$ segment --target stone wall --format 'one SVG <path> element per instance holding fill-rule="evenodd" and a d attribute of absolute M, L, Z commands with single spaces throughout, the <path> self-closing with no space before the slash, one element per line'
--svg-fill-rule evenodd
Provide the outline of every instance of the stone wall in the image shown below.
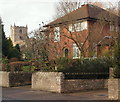
<path fill-rule="evenodd" d="M 7 87 L 9 87 L 9 72 L 0 71 L 0 86 Z"/>
<path fill-rule="evenodd" d="M 26 85 L 31 84 L 31 81 L 32 73 L 22 72 L 8 72 L 0 71 L 0 82 L 1 80 L 0 86 L 6 87 L 17 86 Z"/>
<path fill-rule="evenodd" d="M 107 80 L 103 79 L 80 79 L 78 80 L 64 80 L 64 88 L 63 86 L 64 90 L 63 88 L 64 92 L 73 92 L 78 91 L 91 90 L 102 89 L 107 88 Z"/>
<path fill-rule="evenodd" d="M 120 79 L 108 79 L 108 98 L 111 100 L 120 100 Z"/>
<path fill-rule="evenodd" d="M 62 79 L 63 81 L 64 77 L 63 73 L 59 72 L 35 72 L 37 73 L 33 73 L 32 78 L 32 89 L 35 90 L 41 90 L 55 92 L 61 93 Z"/>
<path fill-rule="evenodd" d="M 108 79 L 104 79 L 104 88 L 107 89 L 108 89 Z"/>
<path fill-rule="evenodd" d="M 61 93 L 68 92 L 73 92 L 77 91 L 90 90 L 103 89 L 109 87 L 107 86 L 108 84 L 107 79 L 80 79 L 78 80 L 74 79 L 76 80 L 71 79 L 73 80 L 68 80 L 64 79 L 64 74 L 61 72 L 35 72 L 37 73 L 33 73 L 32 78 L 32 89 L 35 90 L 41 90 L 46 91 L 57 92 Z"/>

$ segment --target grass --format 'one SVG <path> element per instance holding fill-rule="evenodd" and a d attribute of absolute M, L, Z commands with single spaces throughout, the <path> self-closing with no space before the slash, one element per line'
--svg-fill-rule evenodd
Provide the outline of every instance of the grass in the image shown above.
<path fill-rule="evenodd" d="M 33 72 L 35 68 L 34 66 L 23 66 L 22 69 L 24 72 Z"/>

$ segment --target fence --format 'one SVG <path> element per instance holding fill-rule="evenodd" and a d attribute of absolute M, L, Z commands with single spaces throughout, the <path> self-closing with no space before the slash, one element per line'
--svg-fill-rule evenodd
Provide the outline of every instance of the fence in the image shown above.
<path fill-rule="evenodd" d="M 109 77 L 109 73 L 64 73 L 65 77 L 65 79 L 108 79 Z"/>

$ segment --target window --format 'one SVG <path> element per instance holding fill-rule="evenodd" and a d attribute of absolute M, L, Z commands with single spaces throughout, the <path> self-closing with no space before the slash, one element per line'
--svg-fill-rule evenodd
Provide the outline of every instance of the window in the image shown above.
<path fill-rule="evenodd" d="M 21 36 L 19 37 L 21 41 L 22 40 L 23 40 Z"/>
<path fill-rule="evenodd" d="M 112 25 L 110 25 L 110 31 L 113 31 L 118 32 L 118 26 Z"/>
<path fill-rule="evenodd" d="M 76 32 L 81 31 L 81 23 L 78 23 L 74 24 L 74 27 Z"/>
<path fill-rule="evenodd" d="M 69 52 L 68 48 L 65 48 L 64 51 L 64 57 L 68 57 L 68 52 Z"/>
<path fill-rule="evenodd" d="M 22 33 L 22 30 L 20 28 L 19 33 Z"/>
<path fill-rule="evenodd" d="M 69 30 L 70 32 L 74 32 L 74 29 L 72 24 L 69 25 Z"/>
<path fill-rule="evenodd" d="M 81 22 L 81 31 L 87 29 L 87 21 L 83 21 L 85 22 Z"/>
<path fill-rule="evenodd" d="M 118 32 L 118 26 L 116 26 L 115 29 L 116 32 Z"/>
<path fill-rule="evenodd" d="M 55 27 L 54 30 L 54 42 L 56 42 L 60 41 L 60 28 L 59 27 Z"/>
<path fill-rule="evenodd" d="M 114 25 L 110 25 L 110 31 L 114 31 Z"/>
<path fill-rule="evenodd" d="M 74 25 L 70 24 L 69 27 L 69 31 L 72 32 L 77 31 L 75 32 L 86 30 L 87 28 L 87 21 L 86 21 L 79 23 L 75 23 Z"/>
<path fill-rule="evenodd" d="M 79 49 L 76 44 L 73 44 L 73 59 L 80 58 L 80 53 Z"/>

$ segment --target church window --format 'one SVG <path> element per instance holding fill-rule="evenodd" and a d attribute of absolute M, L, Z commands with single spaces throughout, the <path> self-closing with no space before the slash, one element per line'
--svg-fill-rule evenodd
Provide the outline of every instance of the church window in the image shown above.
<path fill-rule="evenodd" d="M 19 33 L 22 33 L 22 30 L 20 28 Z"/>
<path fill-rule="evenodd" d="M 21 36 L 20 35 L 20 40 L 23 40 Z"/>

